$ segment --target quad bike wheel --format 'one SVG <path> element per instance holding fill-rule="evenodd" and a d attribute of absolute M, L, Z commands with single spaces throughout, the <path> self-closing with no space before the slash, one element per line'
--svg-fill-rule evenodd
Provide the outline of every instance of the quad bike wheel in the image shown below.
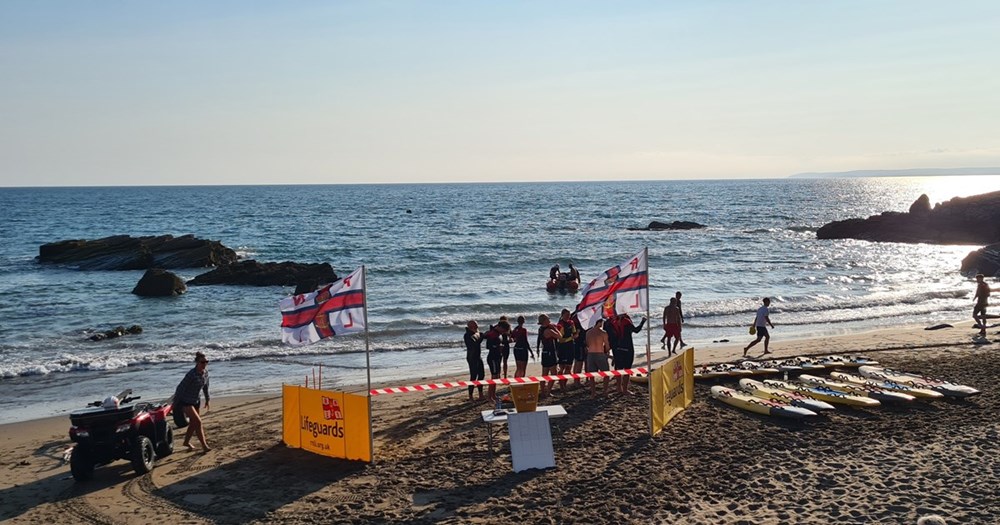
<path fill-rule="evenodd" d="M 130 443 L 130 458 L 133 468 L 137 474 L 144 474 L 150 472 L 154 465 L 155 457 L 155 453 L 153 444 L 147 436 L 139 436 Z"/>
<path fill-rule="evenodd" d="M 165 429 L 164 439 L 156 445 L 156 456 L 158 459 L 165 458 L 174 452 L 173 436 L 173 430 L 164 422 Z"/>
<path fill-rule="evenodd" d="M 71 472 L 73 477 L 76 482 L 84 482 L 92 478 L 94 472 L 95 466 L 94 460 L 91 453 L 85 447 L 80 445 L 75 445 L 72 451 L 70 461 Z"/>
<path fill-rule="evenodd" d="M 183 408 L 176 404 L 172 407 L 172 411 L 173 419 L 174 423 L 177 428 L 184 428 L 189 425 L 189 421 L 183 410 Z"/>

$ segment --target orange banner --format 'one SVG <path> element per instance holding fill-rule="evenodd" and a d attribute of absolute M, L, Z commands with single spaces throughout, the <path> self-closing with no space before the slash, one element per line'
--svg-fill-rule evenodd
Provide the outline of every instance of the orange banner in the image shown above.
<path fill-rule="evenodd" d="M 678 355 L 651 372 L 649 376 L 649 383 L 652 406 L 652 431 L 654 436 L 663 429 L 670 420 L 693 402 L 694 396 L 694 371 L 693 348 L 687 348 Z"/>
<path fill-rule="evenodd" d="M 297 386 L 285 385 L 283 389 L 283 440 L 288 447 L 301 448 L 320 455 L 353 460 L 372 461 L 372 437 L 369 413 L 369 397 L 340 392 L 316 390 Z"/>

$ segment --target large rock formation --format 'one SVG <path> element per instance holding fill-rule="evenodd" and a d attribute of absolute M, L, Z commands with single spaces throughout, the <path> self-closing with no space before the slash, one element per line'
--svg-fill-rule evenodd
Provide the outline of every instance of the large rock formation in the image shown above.
<path fill-rule="evenodd" d="M 1000 243 L 996 243 L 972 252 L 962 260 L 961 271 L 963 275 L 971 276 L 980 273 L 989 276 L 1000 277 Z"/>
<path fill-rule="evenodd" d="M 641 228 L 629 227 L 628 230 L 633 231 L 651 231 L 674 230 L 685 230 L 705 228 L 706 226 L 698 223 L 687 221 L 675 221 L 668 223 L 657 221 L 652 221 L 647 227 Z"/>
<path fill-rule="evenodd" d="M 171 235 L 140 237 L 122 235 L 93 240 L 65 240 L 42 245 L 39 250 L 38 262 L 65 264 L 75 266 L 82 270 L 136 270 L 156 268 L 190 268 L 227 265 L 238 261 L 236 252 L 217 241 L 203 240 L 190 235 L 175 237 Z"/>
<path fill-rule="evenodd" d="M 171 272 L 161 269 L 151 269 L 146 271 L 143 276 L 131 292 L 139 296 L 156 297 L 180 295 L 187 291 L 187 287 L 182 279 Z"/>
<path fill-rule="evenodd" d="M 201 285 L 224 284 L 263 286 L 278 285 L 290 286 L 299 285 L 300 289 L 304 287 L 311 291 L 315 289 L 317 285 L 335 281 L 337 277 L 331 265 L 327 263 L 308 264 L 291 262 L 270 263 L 262 263 L 252 260 L 247 260 L 218 268 L 198 276 L 187 282 L 189 286 Z"/>
<path fill-rule="evenodd" d="M 957 197 L 930 208 L 927 196 L 923 195 L 915 201 L 908 212 L 887 212 L 864 219 L 857 218 L 831 222 L 818 229 L 817 239 L 837 239 L 848 238 L 872 241 L 943 244 L 987 244 L 1000 242 L 1000 191 L 965 198 Z"/>

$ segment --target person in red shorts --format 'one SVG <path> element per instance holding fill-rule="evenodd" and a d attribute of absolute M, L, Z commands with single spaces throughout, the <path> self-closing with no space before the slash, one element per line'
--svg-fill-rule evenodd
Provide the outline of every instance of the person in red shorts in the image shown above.
<path fill-rule="evenodd" d="M 670 299 L 669 305 L 664 309 L 663 320 L 665 347 L 668 351 L 668 355 L 672 355 L 676 352 L 681 340 L 681 315 L 680 310 L 677 305 L 677 298 L 675 297 Z"/>

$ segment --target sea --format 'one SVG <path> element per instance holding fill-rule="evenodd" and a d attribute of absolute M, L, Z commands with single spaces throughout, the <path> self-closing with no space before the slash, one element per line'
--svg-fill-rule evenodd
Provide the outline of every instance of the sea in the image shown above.
<path fill-rule="evenodd" d="M 434 375 L 466 372 L 463 327 L 472 318 L 485 327 L 501 317 L 524 315 L 533 334 L 537 316 L 574 308 L 580 295 L 549 294 L 544 287 L 550 266 L 574 263 L 586 281 L 648 248 L 651 311 L 654 321 L 677 290 L 683 292 L 684 340 L 699 350 L 725 340 L 742 343 L 762 297 L 772 297 L 772 345 L 795 345 L 795 340 L 905 325 L 928 325 L 970 318 L 974 282 L 958 273 L 961 259 L 979 246 L 876 243 L 854 240 L 816 240 L 816 230 L 829 221 L 905 210 L 923 193 L 934 203 L 1000 189 L 1000 176 L 944 177 L 441 184 L 0 188 L 0 423 L 64 414 L 128 387 L 148 401 L 168 398 L 200 350 L 208 356 L 213 396 L 279 391 L 281 384 L 305 384 L 322 365 L 323 388 L 364 389 L 369 370 L 373 383 L 403 386 Z M 222 242 L 244 258 L 262 261 L 330 262 L 340 276 L 366 266 L 369 335 L 346 335 L 300 348 L 281 344 L 278 301 L 294 292 L 292 286 L 196 286 L 177 298 L 142 298 L 130 293 L 143 271 L 85 271 L 37 262 L 40 245 L 66 239 L 91 239 L 120 235 L 190 235 Z M 680 231 L 631 231 L 652 221 L 696 221 L 706 228 Z M 118 326 L 141 325 L 143 333 L 94 343 L 88 336 Z M 208 268 L 172 270 L 186 280 Z M 656 348 L 661 331 L 651 333 Z"/>

